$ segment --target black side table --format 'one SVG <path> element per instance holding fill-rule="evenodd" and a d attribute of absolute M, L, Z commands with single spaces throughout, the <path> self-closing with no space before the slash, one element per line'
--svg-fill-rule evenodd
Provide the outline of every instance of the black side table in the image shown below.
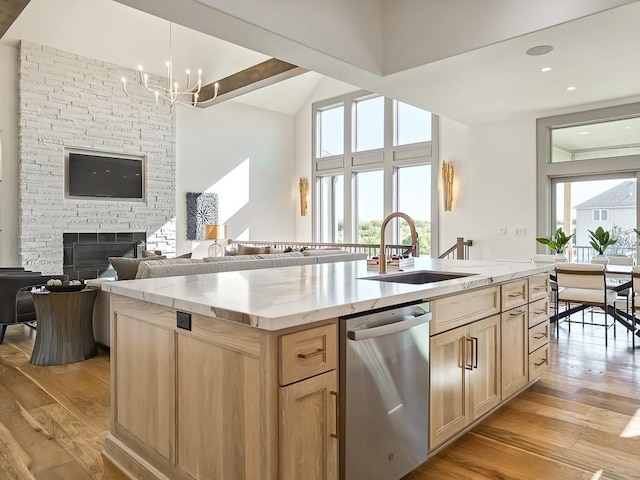
<path fill-rule="evenodd" d="M 30 362 L 35 365 L 60 365 L 82 361 L 95 356 L 97 352 L 93 334 L 92 320 L 93 308 L 99 289 L 98 287 L 86 287 L 82 290 L 74 292 L 42 292 L 32 293 L 33 297 L 37 321 L 37 330 L 34 348 Z"/>

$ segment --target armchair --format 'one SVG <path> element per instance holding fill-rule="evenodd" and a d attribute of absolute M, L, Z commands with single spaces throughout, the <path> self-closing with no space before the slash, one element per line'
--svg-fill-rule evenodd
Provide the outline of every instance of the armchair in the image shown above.
<path fill-rule="evenodd" d="M 31 322 L 36 320 L 35 309 L 30 292 L 20 291 L 23 287 L 41 285 L 45 284 L 50 279 L 68 280 L 68 275 L 43 275 L 39 272 L 27 272 L 19 270 L 13 271 L 4 270 L 0 272 L 0 345 L 3 341 L 7 326 L 22 323 Z"/>

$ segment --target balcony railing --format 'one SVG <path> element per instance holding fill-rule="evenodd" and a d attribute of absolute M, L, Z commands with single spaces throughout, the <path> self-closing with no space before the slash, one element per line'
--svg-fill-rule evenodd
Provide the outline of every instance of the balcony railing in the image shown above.
<path fill-rule="evenodd" d="M 590 246 L 573 246 L 570 253 L 571 253 L 569 260 L 574 262 L 583 263 L 589 263 L 596 254 L 596 251 Z M 636 247 L 618 247 L 614 245 L 608 247 L 605 254 L 609 256 L 620 255 L 632 257 L 636 261 L 637 251 Z"/>

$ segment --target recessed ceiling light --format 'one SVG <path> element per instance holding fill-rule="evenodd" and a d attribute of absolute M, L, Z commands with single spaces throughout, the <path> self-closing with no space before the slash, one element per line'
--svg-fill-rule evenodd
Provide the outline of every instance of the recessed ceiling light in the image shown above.
<path fill-rule="evenodd" d="M 554 47 L 549 45 L 538 45 L 540 46 L 535 46 L 530 48 L 526 51 L 527 55 L 535 56 L 544 55 L 549 53 L 553 51 Z"/>
<path fill-rule="evenodd" d="M 577 87 L 573 86 L 569 86 L 565 89 L 568 91 L 572 91 L 576 90 Z"/>
<path fill-rule="evenodd" d="M 552 68 L 550 67 L 544 67 L 539 70 L 542 72 L 548 72 L 552 70 Z"/>
<path fill-rule="evenodd" d="M 580 135 L 587 135 L 591 133 L 588 131 L 581 131 L 577 133 Z"/>
<path fill-rule="evenodd" d="M 625 126 L 625 130 L 630 130 L 631 128 L 631 126 Z"/>

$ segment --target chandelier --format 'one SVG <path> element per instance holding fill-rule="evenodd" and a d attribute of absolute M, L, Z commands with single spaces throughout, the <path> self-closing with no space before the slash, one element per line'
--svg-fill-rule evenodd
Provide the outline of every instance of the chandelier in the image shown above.
<path fill-rule="evenodd" d="M 185 87 L 181 90 L 180 85 L 173 75 L 172 48 L 172 23 L 169 24 L 169 47 L 170 59 L 166 62 L 167 74 L 167 82 L 166 86 L 152 83 L 149 78 L 149 74 L 145 72 L 142 65 L 138 65 L 138 70 L 140 82 L 145 89 L 153 94 L 155 98 L 156 106 L 160 106 L 160 99 L 169 104 L 171 109 L 175 103 L 191 107 L 194 107 L 199 104 L 205 104 L 213 101 L 217 97 L 219 86 L 217 82 L 214 85 L 214 91 L 213 96 L 205 101 L 200 101 L 199 96 L 202 86 L 202 69 L 197 69 L 197 79 L 192 84 L 191 74 L 190 70 L 186 68 L 186 78 Z M 143 101 L 149 100 L 146 98 L 136 98 L 127 91 L 127 79 L 122 76 L 121 81 L 123 90 L 126 96 L 133 99 Z"/>

